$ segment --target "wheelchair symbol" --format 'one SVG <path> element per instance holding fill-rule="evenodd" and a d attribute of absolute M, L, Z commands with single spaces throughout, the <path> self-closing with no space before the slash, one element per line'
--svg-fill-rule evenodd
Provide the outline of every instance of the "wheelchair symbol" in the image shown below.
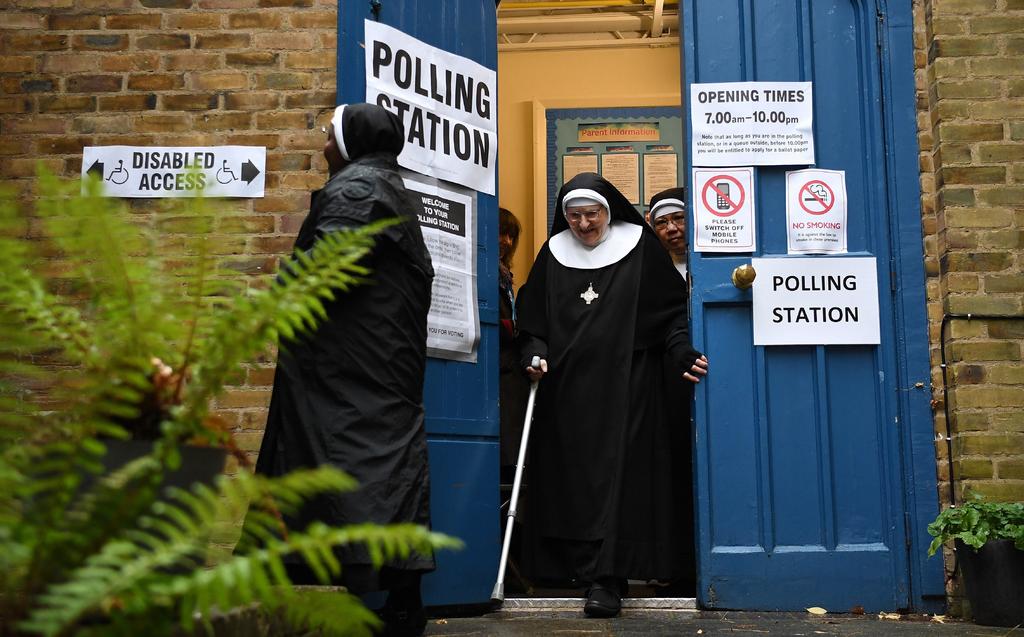
<path fill-rule="evenodd" d="M 224 160 L 221 168 L 217 171 L 216 176 L 218 183 L 225 185 L 237 180 L 239 178 L 234 174 L 232 169 L 228 165 L 227 160 Z"/>
<path fill-rule="evenodd" d="M 110 181 L 118 185 L 121 185 L 127 182 L 129 178 L 129 173 L 123 166 L 124 161 L 119 159 L 118 166 L 106 177 L 106 181 Z"/>

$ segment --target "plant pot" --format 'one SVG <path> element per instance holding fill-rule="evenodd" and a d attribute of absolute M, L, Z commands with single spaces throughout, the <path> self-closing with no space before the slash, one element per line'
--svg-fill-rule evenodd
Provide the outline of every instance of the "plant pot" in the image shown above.
<path fill-rule="evenodd" d="M 1015 548 L 1013 540 L 988 540 L 978 551 L 959 540 L 955 542 L 957 557 L 963 574 L 966 591 L 976 624 L 1009 627 L 1024 624 L 1024 552 Z"/>

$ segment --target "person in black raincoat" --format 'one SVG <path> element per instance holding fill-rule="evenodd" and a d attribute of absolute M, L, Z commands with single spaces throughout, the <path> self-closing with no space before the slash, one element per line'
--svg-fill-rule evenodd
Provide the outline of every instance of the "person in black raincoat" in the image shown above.
<path fill-rule="evenodd" d="M 683 485 L 673 480 L 674 429 L 687 426 L 671 419 L 663 378 L 663 357 L 670 357 L 679 376 L 696 383 L 707 371 L 707 360 L 690 345 L 687 311 L 687 287 L 649 226 L 616 188 L 596 173 L 583 173 L 568 181 L 559 192 L 550 238 L 542 247 L 516 304 L 523 366 L 532 379 L 541 378 L 530 445 L 530 492 L 524 516 L 524 570 L 536 580 L 575 580 L 589 586 L 584 611 L 590 616 L 613 616 L 619 613 L 627 579 L 677 580 L 687 568 L 685 550 L 679 543 Z M 534 355 L 541 357 L 540 369 L 529 367 Z"/>
<path fill-rule="evenodd" d="M 361 226 L 382 219 L 403 219 L 379 233 L 373 252 L 361 263 L 371 270 L 370 280 L 327 304 L 328 317 L 311 335 L 281 345 L 266 429 L 255 471 L 275 477 L 296 469 L 331 464 L 353 475 L 360 485 L 356 492 L 322 497 L 306 506 L 297 519 L 287 519 L 290 528 L 302 529 L 315 519 L 334 526 L 367 522 L 382 524 L 409 522 L 429 526 L 429 478 L 422 395 L 425 369 L 427 316 L 434 270 L 414 213 L 417 205 L 403 186 L 396 161 L 406 139 L 400 118 L 380 107 L 364 103 L 337 107 L 324 151 L 332 174 L 324 187 L 312 194 L 311 209 L 298 234 L 295 250 L 311 251 L 318 238 L 340 229 Z M 420 634 L 426 621 L 420 597 L 420 575 L 434 569 L 434 556 L 414 553 L 375 572 L 365 547 L 353 546 L 338 551 L 343 566 L 342 583 L 355 593 L 388 589 L 390 593 L 384 611 L 387 634 Z M 298 557 L 287 566 L 294 583 L 316 583 Z"/>

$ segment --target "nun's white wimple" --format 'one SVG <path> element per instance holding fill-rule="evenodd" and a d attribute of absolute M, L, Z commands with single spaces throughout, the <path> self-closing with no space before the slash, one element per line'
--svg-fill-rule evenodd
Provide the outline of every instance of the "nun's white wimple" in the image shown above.
<path fill-rule="evenodd" d="M 680 211 L 685 211 L 686 207 L 684 202 L 678 199 L 670 198 L 659 200 L 651 209 L 650 213 L 652 221 L 664 215 Z"/>
<path fill-rule="evenodd" d="M 350 161 L 350 157 L 348 153 L 344 139 L 344 135 L 342 123 L 344 111 L 347 105 L 343 104 L 335 108 L 331 122 L 334 129 L 335 138 L 342 157 L 345 161 Z"/>
<path fill-rule="evenodd" d="M 610 214 L 610 207 L 605 197 L 591 189 L 582 188 L 569 191 L 563 198 L 562 205 L 563 209 L 562 211 L 564 216 L 566 213 L 566 209 L 574 199 L 582 199 L 601 204 Z"/>

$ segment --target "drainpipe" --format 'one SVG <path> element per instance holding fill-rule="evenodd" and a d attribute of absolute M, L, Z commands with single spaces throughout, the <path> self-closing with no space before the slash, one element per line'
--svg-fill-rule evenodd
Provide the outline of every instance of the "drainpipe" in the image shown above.
<path fill-rule="evenodd" d="M 970 321 L 974 319 L 994 321 L 1005 320 L 1019 320 L 1024 319 L 1024 315 L 995 315 L 967 313 L 963 314 L 945 313 L 942 318 L 940 326 L 940 366 L 942 373 L 942 395 L 945 424 L 945 437 L 947 449 L 947 459 L 949 475 L 949 495 L 951 507 L 956 505 L 953 453 L 952 443 L 950 414 L 948 404 L 948 387 L 946 349 L 946 328 L 953 320 L 965 320 Z"/>

